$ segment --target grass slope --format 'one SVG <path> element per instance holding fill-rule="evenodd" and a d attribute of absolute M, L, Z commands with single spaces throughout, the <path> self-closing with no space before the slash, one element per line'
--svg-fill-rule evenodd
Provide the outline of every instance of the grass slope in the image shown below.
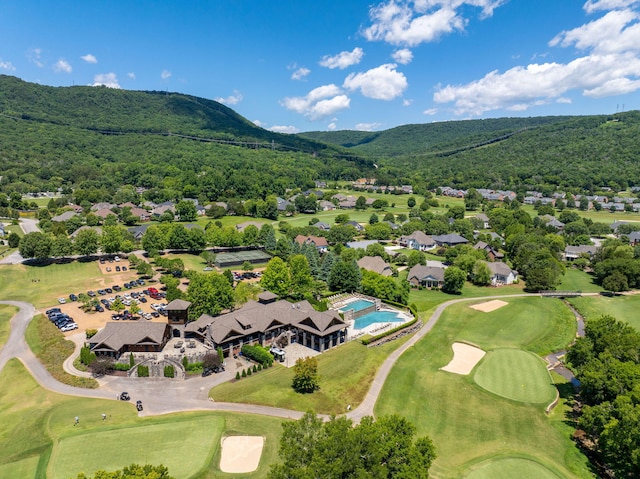
<path fill-rule="evenodd" d="M 344 414 L 346 405 L 355 406 L 361 402 L 366 394 L 380 365 L 389 354 L 407 339 L 404 339 L 373 348 L 367 348 L 355 340 L 318 356 L 318 370 L 320 378 L 320 390 L 306 395 L 295 393 L 291 387 L 294 372 L 292 368 L 286 368 L 276 364 L 273 368 L 265 370 L 236 382 L 228 382 L 215 387 L 210 391 L 210 395 L 215 401 L 260 404 L 303 411 L 312 410 L 324 414 Z"/>
<path fill-rule="evenodd" d="M 275 418 L 238 414 L 201 412 L 139 418 L 132 403 L 73 397 L 56 394 L 39 387 L 20 362 L 14 359 L 9 361 L 0 375 L 0 477 L 15 478 L 75 477 L 78 472 L 91 470 L 98 465 L 117 469 L 134 462 L 152 461 L 170 466 L 170 474 L 176 477 L 192 477 L 181 471 L 202 471 L 197 474 L 198 479 L 215 479 L 235 476 L 222 473 L 218 468 L 220 456 L 219 440 L 222 435 L 244 434 L 261 435 L 267 438 L 258 470 L 242 477 L 255 478 L 265 477 L 270 464 L 277 460 L 277 450 L 281 432 L 281 420 Z M 80 416 L 79 426 L 73 425 L 75 416 Z M 169 440 L 175 446 L 170 450 L 166 449 Z M 109 417 L 105 422 L 100 416 L 103 412 Z M 159 449 L 164 451 L 164 457 L 158 454 Z"/>
<path fill-rule="evenodd" d="M 9 305 L 0 305 L 0 348 L 4 345 L 9 335 L 10 331 L 10 321 L 12 317 L 16 314 L 18 310 L 14 307 Z"/>
<path fill-rule="evenodd" d="M 391 372 L 376 406 L 376 415 L 400 413 L 415 424 L 420 435 L 428 434 L 436 444 L 438 456 L 432 470 L 435 478 L 455 478 L 463 476 L 471 466 L 493 457 L 522 455 L 533 458 L 563 478 L 591 478 L 586 459 L 570 440 L 571 428 L 564 423 L 564 404 L 559 407 L 558 416 L 546 417 L 543 407 L 513 402 L 484 391 L 474 383 L 472 378 L 440 371 L 452 358 L 451 343 L 465 339 L 489 351 L 499 348 L 517 348 L 538 353 L 565 347 L 575 334 L 575 321 L 566 307 L 559 301 L 532 297 L 508 299 L 509 305 L 490 313 L 477 312 L 464 305 L 455 305 L 447 309 L 431 332 L 419 343 L 404 354 Z"/>
<path fill-rule="evenodd" d="M 510 479 L 518 477 L 523 478 L 548 479 L 560 479 L 557 475 L 542 465 L 532 460 L 520 458 L 506 458 L 493 460 L 483 463 L 476 469 L 464 477 L 464 479 Z"/>
<path fill-rule="evenodd" d="M 571 298 L 570 303 L 584 316 L 586 320 L 593 319 L 605 314 L 610 315 L 621 321 L 626 322 L 635 328 L 640 331 L 640 316 L 637 315 L 640 308 L 640 296 L 634 295 L 622 295 L 618 296 L 595 296 Z"/>

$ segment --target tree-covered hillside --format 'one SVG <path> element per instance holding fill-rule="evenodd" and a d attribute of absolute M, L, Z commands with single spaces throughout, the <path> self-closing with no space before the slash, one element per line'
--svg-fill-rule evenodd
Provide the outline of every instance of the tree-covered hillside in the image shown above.
<path fill-rule="evenodd" d="M 283 194 L 286 189 L 311 185 L 314 179 L 354 179 L 372 170 L 372 163 L 344 153 L 339 149 L 289 135 L 278 134 L 259 128 L 230 109 L 216 102 L 174 93 L 136 92 L 96 87 L 48 87 L 25 82 L 13 77 L 0 76 L 0 164 L 2 175 L 0 186 L 5 193 L 17 191 L 22 193 L 56 189 L 62 187 L 91 191 L 91 201 L 107 198 L 125 183 L 154 190 L 156 199 L 201 195 L 211 200 L 230 198 L 263 198 L 269 193 Z"/>
<path fill-rule="evenodd" d="M 527 118 L 505 118 L 478 120 L 455 121 L 424 124 L 409 124 L 378 132 L 352 131 L 348 130 L 328 132 L 311 132 L 299 133 L 300 137 L 341 146 L 370 157 L 394 157 L 418 154 L 443 152 L 488 141 L 526 129 L 533 128 L 542 125 L 565 121 L 573 117 L 531 117 Z"/>

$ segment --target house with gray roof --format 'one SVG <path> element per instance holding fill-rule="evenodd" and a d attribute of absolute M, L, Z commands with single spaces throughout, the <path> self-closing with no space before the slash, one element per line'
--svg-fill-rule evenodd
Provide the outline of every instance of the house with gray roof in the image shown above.
<path fill-rule="evenodd" d="M 469 242 L 467 239 L 456 233 L 451 233 L 444 235 L 438 235 L 432 236 L 433 240 L 435 241 L 437 245 L 442 246 L 455 246 L 459 244 L 466 244 Z"/>
<path fill-rule="evenodd" d="M 405 236 L 401 236 L 399 240 L 399 245 L 404 247 L 421 251 L 428 251 L 434 249 L 436 246 L 436 241 L 430 236 L 421 231 L 417 230 L 409 235 Z"/>
<path fill-rule="evenodd" d="M 594 256 L 597 250 L 597 246 L 593 245 L 583 245 L 573 246 L 569 245 L 565 247 L 564 256 L 565 260 L 571 261 L 576 259 L 582 256 L 587 256 L 590 260 Z"/>
<path fill-rule="evenodd" d="M 378 256 L 365 256 L 358 260 L 357 263 L 359 268 L 374 272 L 381 275 L 386 276 L 391 276 L 393 272 L 391 265 Z"/>
<path fill-rule="evenodd" d="M 321 352 L 345 343 L 348 325 L 340 316 L 338 311 L 330 310 L 323 312 L 316 311 L 308 301 L 293 303 L 283 300 L 277 301 L 275 296 L 266 296 L 263 292 L 257 301 L 251 300 L 237 310 L 216 317 L 204 314 L 195 321 L 187 324 L 185 328 L 186 333 L 198 338 L 213 348 L 221 347 L 226 355 L 238 353 L 244 344 L 260 344 L 267 346 L 285 338 L 290 342 L 295 342 L 307 347 Z"/>
<path fill-rule="evenodd" d="M 91 338 L 89 340 L 89 346 L 92 352 L 99 356 L 106 356 L 118 358 L 123 354 L 131 352 L 161 352 L 171 337 L 171 328 L 167 323 L 153 322 L 127 321 L 125 322 L 107 322 L 104 328 Z"/>
<path fill-rule="evenodd" d="M 485 262 L 489 269 L 491 273 L 491 285 L 496 286 L 509 285 L 514 283 L 518 278 L 518 272 L 510 268 L 506 263 L 500 262 Z"/>
<path fill-rule="evenodd" d="M 442 287 L 444 283 L 444 276 L 445 268 L 434 266 L 426 266 L 417 264 L 409 272 L 407 279 L 412 286 L 416 287 L 420 286 L 428 288 Z"/>
<path fill-rule="evenodd" d="M 67 211 L 59 215 L 52 217 L 51 220 L 53 222 L 65 222 L 78 215 L 75 211 Z"/>

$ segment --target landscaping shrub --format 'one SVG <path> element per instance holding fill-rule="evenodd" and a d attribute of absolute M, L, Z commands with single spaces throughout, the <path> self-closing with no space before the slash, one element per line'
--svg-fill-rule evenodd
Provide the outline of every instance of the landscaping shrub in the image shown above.
<path fill-rule="evenodd" d="M 185 371 L 190 372 L 198 372 L 202 370 L 203 368 L 203 362 L 196 362 L 192 363 L 188 363 L 187 368 L 186 366 Z"/>
<path fill-rule="evenodd" d="M 135 365 L 135 361 L 133 353 L 131 351 L 129 359 L 129 364 L 130 368 L 134 366 Z"/>
<path fill-rule="evenodd" d="M 261 364 L 258 364 L 257 369 L 259 371 L 261 371 L 263 369 Z"/>
<path fill-rule="evenodd" d="M 258 345 L 253 346 L 249 345 L 243 345 L 241 351 L 243 355 L 252 360 L 263 365 L 273 362 L 273 356 L 268 349 Z"/>
<path fill-rule="evenodd" d="M 236 380 L 239 380 L 241 377 L 239 372 L 237 372 L 236 375 Z"/>
<path fill-rule="evenodd" d="M 89 339 L 97 334 L 98 330 L 96 329 L 89 329 L 87 330 L 86 331 L 86 338 Z"/>
<path fill-rule="evenodd" d="M 183 368 L 184 366 L 185 371 L 188 370 L 189 365 L 189 361 L 187 357 L 188 356 L 183 356 L 182 362 Z"/>
<path fill-rule="evenodd" d="M 127 364 L 123 363 L 114 363 L 112 367 L 113 367 L 114 370 L 123 371 L 130 371 L 128 370 L 132 368 Z"/>
<path fill-rule="evenodd" d="M 88 346 L 85 346 L 81 348 L 80 355 L 80 360 L 84 365 L 88 366 L 92 364 L 96 359 L 96 356 L 94 352 L 93 354 Z"/>
<path fill-rule="evenodd" d="M 414 319 L 408 322 L 390 330 L 384 332 L 378 335 L 362 339 L 361 342 L 363 345 L 367 345 L 373 342 L 378 340 L 396 333 L 397 332 L 409 327 L 413 325 L 418 321 L 418 317 L 414 317 Z"/>
<path fill-rule="evenodd" d="M 138 372 L 138 377 L 149 377 L 149 368 L 148 366 L 140 365 L 137 370 Z"/>
<path fill-rule="evenodd" d="M 175 372 L 174 367 L 173 365 L 168 365 L 164 367 L 164 377 L 171 378 L 172 378 L 175 376 Z"/>
<path fill-rule="evenodd" d="M 251 368 L 247 368 L 247 376 L 251 376 L 252 375 L 252 371 Z"/>
<path fill-rule="evenodd" d="M 242 372 L 241 376 L 243 377 L 241 378 L 245 378 L 247 375 L 246 371 L 243 369 Z"/>
<path fill-rule="evenodd" d="M 252 370 L 254 373 L 258 371 L 256 370 L 258 370 L 256 365 L 254 363 Z"/>

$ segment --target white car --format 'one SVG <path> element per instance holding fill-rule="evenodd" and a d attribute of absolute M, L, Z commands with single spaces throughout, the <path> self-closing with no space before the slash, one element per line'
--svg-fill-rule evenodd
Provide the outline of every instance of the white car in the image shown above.
<path fill-rule="evenodd" d="M 66 303 L 66 299 L 62 297 L 60 298 L 58 298 L 59 305 L 60 304 L 64 304 Z"/>
<path fill-rule="evenodd" d="M 150 320 L 152 319 L 152 315 L 149 313 L 143 313 L 142 315 L 146 320 Z"/>
<path fill-rule="evenodd" d="M 71 331 L 77 329 L 78 329 L 78 327 L 77 323 L 73 322 L 66 325 L 61 328 L 60 327 L 60 331 L 65 332 Z"/>

